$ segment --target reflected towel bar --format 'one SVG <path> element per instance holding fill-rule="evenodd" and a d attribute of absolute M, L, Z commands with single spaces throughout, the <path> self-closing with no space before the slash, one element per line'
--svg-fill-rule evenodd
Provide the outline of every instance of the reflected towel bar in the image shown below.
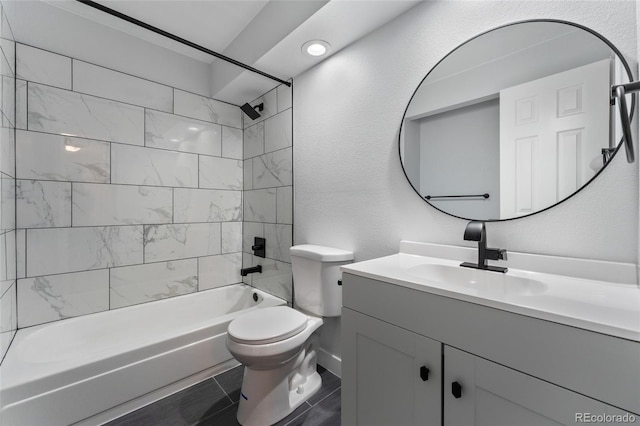
<path fill-rule="evenodd" d="M 487 193 L 483 193 L 485 194 L 467 195 L 445 195 L 437 196 L 427 195 L 423 197 L 428 200 L 434 199 L 449 198 L 477 198 L 481 197 L 485 199 L 489 199 L 490 197 L 491 196 Z"/>

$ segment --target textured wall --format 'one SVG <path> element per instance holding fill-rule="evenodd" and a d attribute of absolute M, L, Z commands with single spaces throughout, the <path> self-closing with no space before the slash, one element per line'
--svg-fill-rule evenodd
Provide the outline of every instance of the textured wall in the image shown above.
<path fill-rule="evenodd" d="M 583 24 L 601 33 L 618 47 L 636 70 L 637 30 L 635 2 L 626 2 L 449 1 L 422 3 L 407 13 L 328 59 L 296 79 L 294 133 L 296 148 L 294 152 L 295 188 L 295 243 L 314 243 L 355 250 L 357 261 L 397 252 L 400 239 L 469 246 L 462 238 L 465 222 L 440 213 L 420 200 L 406 182 L 397 155 L 397 135 L 403 112 L 411 95 L 428 70 L 449 51 L 476 34 L 506 23 L 532 18 L 556 18 Z M 630 262 L 637 261 L 638 209 L 638 163 L 628 165 L 620 154 L 601 176 L 585 190 L 559 207 L 532 217 L 509 222 L 488 224 L 488 244 L 514 251 Z"/>
<path fill-rule="evenodd" d="M 239 270 L 242 262 L 242 197 L 243 177 L 242 116 L 238 107 L 38 48 L 17 43 L 17 85 L 16 190 L 18 269 L 18 326 L 23 327 L 175 296 L 240 282 Z"/>
<path fill-rule="evenodd" d="M 475 35 L 506 23 L 535 18 L 552 18 L 576 22 L 598 31 L 619 48 L 635 70 L 638 56 L 635 2 L 444 1 L 423 3 L 296 78 L 294 129 L 294 190 L 294 244 L 311 243 L 353 250 L 358 261 L 396 253 L 400 239 L 469 246 L 462 238 L 466 222 L 441 213 L 424 203 L 407 184 L 398 158 L 397 138 L 404 111 L 413 92 L 427 72 L 448 52 Z M 597 180 L 579 194 L 556 208 L 529 218 L 487 225 L 489 245 L 515 251 L 636 263 L 638 252 L 638 163 L 627 165 L 623 155 L 618 155 Z M 337 358 L 341 356 L 339 325 L 333 322 L 322 330 L 322 348 Z"/>

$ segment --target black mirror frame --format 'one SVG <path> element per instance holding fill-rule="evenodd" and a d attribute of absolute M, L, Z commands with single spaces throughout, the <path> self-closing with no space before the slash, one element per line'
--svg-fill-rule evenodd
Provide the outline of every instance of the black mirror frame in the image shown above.
<path fill-rule="evenodd" d="M 624 135 L 617 145 L 609 160 L 597 171 L 593 177 L 586 182 L 570 195 L 559 201 L 545 208 L 526 215 L 502 219 L 485 219 L 469 218 L 455 215 L 445 211 L 431 203 L 423 197 L 410 180 L 402 161 L 401 140 L 403 123 L 410 104 L 422 84 L 435 68 L 454 52 L 461 47 L 474 40 L 488 33 L 504 28 L 519 24 L 536 22 L 555 23 L 563 24 L 572 26 L 588 32 L 598 38 L 608 46 L 617 56 L 620 60 L 627 74 L 629 81 L 632 82 L 634 78 L 629 64 L 618 48 L 614 45 L 606 38 L 597 32 L 583 25 L 568 21 L 552 19 L 529 19 L 514 22 L 496 27 L 483 32 L 465 41 L 454 48 L 436 63 L 420 82 L 408 102 L 401 119 L 398 134 L 398 156 L 405 177 L 412 188 L 421 199 L 436 210 L 453 217 L 467 221 L 480 220 L 484 222 L 502 222 L 525 218 L 544 212 L 563 203 L 580 192 L 596 179 L 611 162 L 613 158 L 624 144 Z M 633 121 L 635 111 L 637 94 L 632 92 L 632 99 L 629 117 L 629 121 Z"/>

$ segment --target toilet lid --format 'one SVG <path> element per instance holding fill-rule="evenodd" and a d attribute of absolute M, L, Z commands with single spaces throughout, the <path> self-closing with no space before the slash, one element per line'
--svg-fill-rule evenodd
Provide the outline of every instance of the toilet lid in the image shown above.
<path fill-rule="evenodd" d="M 308 317 L 300 312 L 285 306 L 277 306 L 257 309 L 252 312 L 245 314 L 231 321 L 228 327 L 228 334 L 236 342 L 247 344 L 264 344 L 277 342 L 293 336 L 299 333 L 306 328 Z"/>

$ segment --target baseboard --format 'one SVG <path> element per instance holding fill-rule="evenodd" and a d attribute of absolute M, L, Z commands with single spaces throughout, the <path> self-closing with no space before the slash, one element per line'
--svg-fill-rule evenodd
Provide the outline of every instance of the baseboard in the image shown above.
<path fill-rule="evenodd" d="M 317 360 L 318 364 L 325 368 L 337 376 L 341 378 L 341 358 L 338 357 L 328 352 L 321 348 L 318 348 L 318 358 Z"/>

